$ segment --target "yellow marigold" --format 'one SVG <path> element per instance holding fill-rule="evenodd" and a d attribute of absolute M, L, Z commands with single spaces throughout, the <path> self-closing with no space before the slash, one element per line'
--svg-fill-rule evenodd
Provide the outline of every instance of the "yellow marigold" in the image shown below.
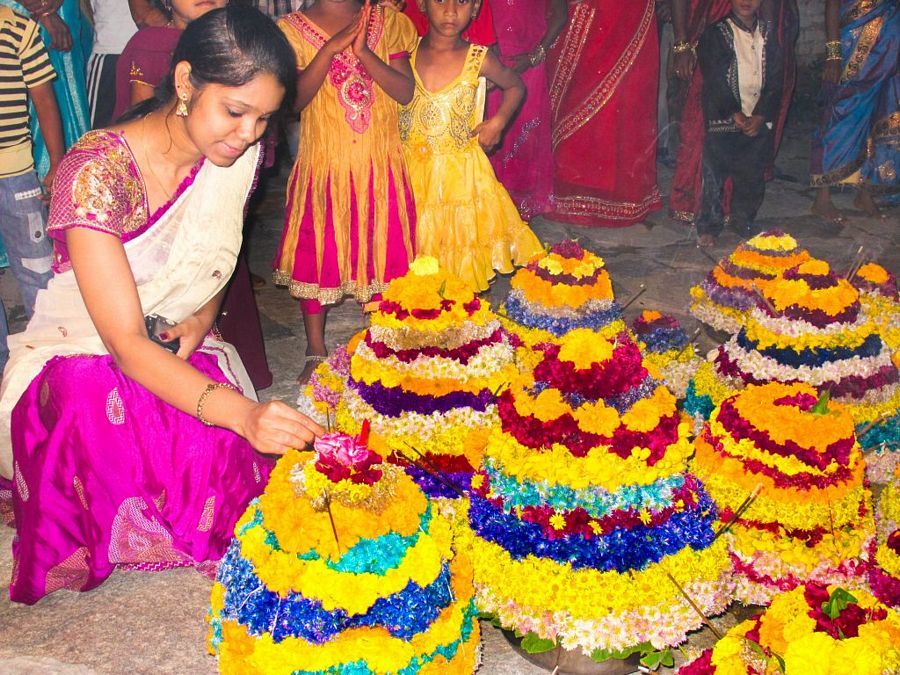
<path fill-rule="evenodd" d="M 606 405 L 602 399 L 595 402 L 585 402 L 576 410 L 573 416 L 581 430 L 604 437 L 610 437 L 620 425 L 620 417 L 616 409 Z"/>
<path fill-rule="evenodd" d="M 826 261 L 818 259 L 812 259 L 798 265 L 798 273 L 806 275 L 814 275 L 821 276 L 828 275 L 831 270 L 829 265 Z"/>
<path fill-rule="evenodd" d="M 784 233 L 777 234 L 769 232 L 763 232 L 749 239 L 746 243 L 758 249 L 778 251 L 788 251 L 797 247 L 797 242 L 791 235 Z"/>
<path fill-rule="evenodd" d="M 597 333 L 587 328 L 580 328 L 571 331 L 564 336 L 558 357 L 560 361 L 573 363 L 577 369 L 586 370 L 593 364 L 603 364 L 611 359 L 614 349 L 614 343 L 606 339 L 598 339 Z"/>
<path fill-rule="evenodd" d="M 440 270 L 439 263 L 436 257 L 420 255 L 409 265 L 409 271 L 417 276 L 425 276 L 438 274 Z"/>
<path fill-rule="evenodd" d="M 648 310 L 644 309 L 639 317 L 646 322 L 650 322 L 658 320 L 662 318 L 662 314 L 658 311 L 654 310 Z"/>
<path fill-rule="evenodd" d="M 828 634 L 821 632 L 813 632 L 789 644 L 784 654 L 785 670 L 792 675 L 818 675 L 830 672 L 828 665 L 832 657 L 832 652 L 835 647 L 835 642 Z"/>
<path fill-rule="evenodd" d="M 856 275 L 862 279 L 871 283 L 880 285 L 886 283 L 890 278 L 886 269 L 880 265 L 870 262 L 863 265 L 857 270 Z"/>
<path fill-rule="evenodd" d="M 622 424 L 632 431 L 647 433 L 657 427 L 662 417 L 671 415 L 675 410 L 676 399 L 664 385 L 660 385 L 655 390 L 652 396 L 638 401 L 626 412 L 621 417 Z"/>

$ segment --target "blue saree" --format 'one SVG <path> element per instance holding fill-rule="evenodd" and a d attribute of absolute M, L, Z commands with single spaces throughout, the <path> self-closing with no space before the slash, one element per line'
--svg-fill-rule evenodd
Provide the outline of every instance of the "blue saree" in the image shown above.
<path fill-rule="evenodd" d="M 900 72 L 897 65 L 900 52 L 900 7 L 895 0 L 841 0 L 841 31 L 842 75 L 839 83 L 823 87 L 824 110 L 823 119 L 813 136 L 811 159 L 811 180 L 813 187 L 843 183 L 865 183 L 871 192 L 896 197 L 900 187 L 897 174 L 900 168 Z"/>

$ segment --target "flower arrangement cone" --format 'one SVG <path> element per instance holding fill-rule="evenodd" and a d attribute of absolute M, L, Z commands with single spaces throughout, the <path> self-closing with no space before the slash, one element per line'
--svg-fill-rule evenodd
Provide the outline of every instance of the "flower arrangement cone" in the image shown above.
<path fill-rule="evenodd" d="M 708 616 L 722 612 L 730 600 L 731 585 L 724 540 L 714 540 L 715 507 L 700 482 L 686 471 L 686 460 L 692 451 L 686 422 L 679 417 L 673 396 L 664 386 L 624 327 L 618 335 L 607 337 L 588 328 L 574 328 L 554 342 L 536 345 L 537 364 L 533 372 L 519 376 L 499 398 L 500 423 L 490 437 L 481 469 L 473 478 L 469 515 L 478 607 L 494 616 L 498 624 L 523 636 L 525 649 L 562 648 L 580 651 L 598 661 L 662 649 L 678 644 Z"/>
<path fill-rule="evenodd" d="M 684 399 L 689 381 L 703 361 L 696 353 L 692 339 L 684 330 L 674 316 L 651 310 L 645 310 L 632 322 L 632 332 L 646 361 L 659 370 L 666 385 L 678 399 Z"/>
<path fill-rule="evenodd" d="M 847 588 L 864 587 L 869 548 L 874 536 L 871 493 L 864 483 L 865 463 L 854 433 L 853 421 L 843 405 L 830 402 L 811 385 L 770 383 L 750 386 L 719 404 L 696 441 L 691 470 L 702 480 L 719 509 L 720 527 L 725 529 L 735 575 L 737 599 L 747 604 L 767 604 L 776 593 L 810 582 L 838 584 Z"/>
<path fill-rule="evenodd" d="M 288 452 L 279 461 L 262 496 L 253 502 L 235 527 L 235 537 L 221 564 L 212 590 L 208 643 L 222 673 L 248 674 L 361 675 L 404 673 L 424 675 L 471 674 L 480 662 L 479 626 L 473 600 L 471 563 L 464 553 L 452 550 L 450 523 L 435 514 L 433 505 L 401 468 L 385 463 L 358 439 L 333 432 L 317 440 L 315 453 Z"/>
<path fill-rule="evenodd" d="M 869 581 L 872 591 L 883 602 L 896 608 L 900 608 L 900 468 L 897 468 L 892 481 L 881 491 L 876 510 L 876 541 L 873 546 L 874 554 L 870 568 Z"/>

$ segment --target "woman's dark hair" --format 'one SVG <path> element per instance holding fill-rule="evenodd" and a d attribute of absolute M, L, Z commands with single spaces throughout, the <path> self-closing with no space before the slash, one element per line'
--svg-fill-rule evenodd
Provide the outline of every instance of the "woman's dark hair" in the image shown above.
<path fill-rule="evenodd" d="M 176 97 L 174 81 L 174 66 L 183 60 L 191 65 L 191 82 L 198 88 L 210 83 L 231 87 L 238 87 L 248 83 L 260 73 L 272 74 L 285 90 L 283 108 L 292 102 L 296 80 L 296 60 L 292 49 L 284 36 L 271 19 L 256 9 L 237 5 L 230 5 L 207 13 L 188 24 L 178 42 L 173 55 L 169 73 L 155 89 L 152 97 L 136 105 L 122 115 L 118 122 L 129 121 L 163 108 Z"/>

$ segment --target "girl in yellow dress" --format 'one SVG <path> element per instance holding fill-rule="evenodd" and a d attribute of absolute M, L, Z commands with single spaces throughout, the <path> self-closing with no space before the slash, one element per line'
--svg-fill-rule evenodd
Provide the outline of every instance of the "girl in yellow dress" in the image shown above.
<path fill-rule="evenodd" d="M 498 180 L 483 149 L 498 145 L 503 130 L 524 96 L 522 80 L 485 47 L 466 42 L 460 36 L 479 7 L 469 0 L 420 0 L 419 5 L 431 25 L 411 57 L 416 86 L 413 100 L 400 110 L 400 132 L 417 207 L 417 253 L 437 257 L 442 267 L 467 281 L 479 291 L 486 290 L 495 270 L 507 274 L 542 250 L 538 239 L 520 217 L 514 203 Z M 503 103 L 492 118 L 477 124 L 483 104 L 478 95 L 480 75 L 503 90 Z"/>
<path fill-rule="evenodd" d="M 418 41 L 414 26 L 402 13 L 352 0 L 317 0 L 304 11 L 285 16 L 277 23 L 294 49 L 299 67 L 296 106 L 301 111 L 298 158 L 289 179 L 283 235 L 275 260 L 275 280 L 300 298 L 307 338 L 306 363 L 298 381 L 304 383 L 326 352 L 324 332 L 327 307 L 350 295 L 363 304 L 385 289 L 390 280 L 405 274 L 415 251 L 415 208 L 398 132 L 398 104 L 411 101 L 414 85 L 408 57 Z"/>

